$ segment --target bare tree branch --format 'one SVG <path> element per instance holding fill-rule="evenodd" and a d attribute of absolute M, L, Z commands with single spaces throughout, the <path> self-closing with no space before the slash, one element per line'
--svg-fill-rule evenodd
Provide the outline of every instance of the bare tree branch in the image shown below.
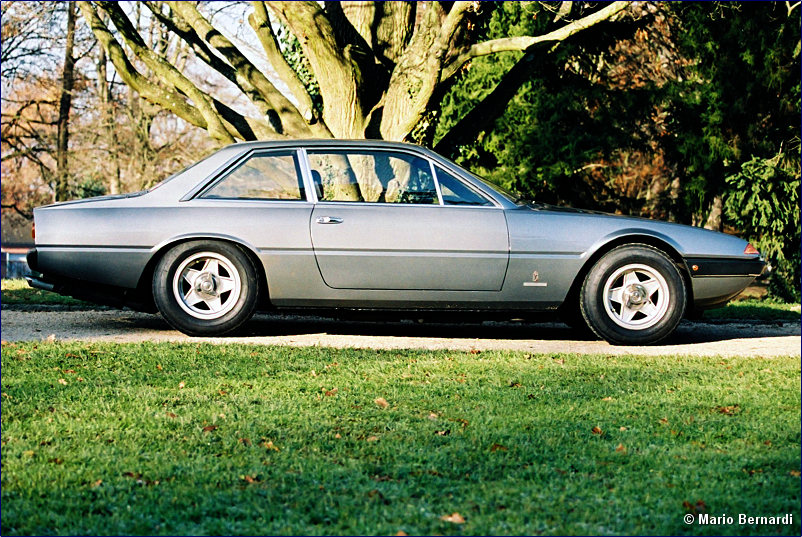
<path fill-rule="evenodd" d="M 254 12 L 249 15 L 248 21 L 259 39 L 268 60 L 279 76 L 288 86 L 292 94 L 298 102 L 298 110 L 306 121 L 311 124 L 317 122 L 318 120 L 312 100 L 302 82 L 282 54 L 276 37 L 272 29 L 266 7 L 262 1 L 253 1 Z M 330 137 L 332 135 L 325 125 L 321 125 L 328 133 Z"/>
<path fill-rule="evenodd" d="M 211 97 L 200 89 L 164 59 L 147 46 L 119 5 L 115 3 L 102 3 L 98 6 L 107 13 L 122 37 L 133 52 L 139 58 L 165 83 L 169 84 L 191 99 L 199 113 L 203 116 L 208 131 L 213 137 L 230 143 L 234 141 L 235 132 L 229 130 L 220 116 L 215 110 Z"/>
<path fill-rule="evenodd" d="M 311 132 L 306 122 L 292 103 L 282 94 L 273 85 L 237 48 L 232 42 L 210 24 L 190 2 L 180 2 L 171 1 L 167 3 L 173 10 L 180 17 L 193 28 L 196 34 L 200 36 L 224 57 L 234 68 L 237 83 L 253 102 L 261 105 L 262 112 L 265 116 L 272 110 L 277 114 L 280 120 L 279 132 L 299 136 L 309 136 Z"/>

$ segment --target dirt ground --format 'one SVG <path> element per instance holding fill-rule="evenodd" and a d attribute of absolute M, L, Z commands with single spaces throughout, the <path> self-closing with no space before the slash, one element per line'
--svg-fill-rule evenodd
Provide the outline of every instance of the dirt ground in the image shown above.
<path fill-rule="evenodd" d="M 759 356 L 800 355 L 801 339 L 799 322 L 771 322 L 749 321 L 721 322 L 683 322 L 675 334 L 663 344 L 655 346 L 616 346 L 590 338 L 560 323 L 544 323 L 540 324 L 487 322 L 474 324 L 442 323 L 340 321 L 322 318 L 258 314 L 233 337 L 201 338 L 189 337 L 173 329 L 159 316 L 123 310 L 84 310 L 3 308 L 2 313 L 2 339 L 9 342 L 38 340 L 128 342 L 155 341 L 230 343 L 387 349 L 517 350 L 538 353 L 567 352 L 585 354 L 602 354 Z"/>

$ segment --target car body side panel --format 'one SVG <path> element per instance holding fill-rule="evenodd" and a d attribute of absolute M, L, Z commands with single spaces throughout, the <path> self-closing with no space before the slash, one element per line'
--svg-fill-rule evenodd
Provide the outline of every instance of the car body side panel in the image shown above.
<path fill-rule="evenodd" d="M 509 256 L 509 247 L 506 223 L 503 211 L 497 208 L 473 208 L 398 204 L 336 203 L 319 203 L 314 210 L 310 224 L 312 240 L 321 274 L 328 287 L 342 289 L 499 291 L 503 283 Z M 332 218 L 340 223 L 320 223 Z"/>
<path fill-rule="evenodd" d="M 216 238 L 240 243 L 253 250 L 271 270 L 268 285 L 276 290 L 295 287 L 294 278 L 299 266 L 308 265 L 308 272 L 320 280 L 307 230 L 313 204 L 302 202 L 279 202 L 208 200 L 194 200 L 171 207 L 148 207 L 144 210 L 134 207 L 81 205 L 37 212 L 41 236 L 37 236 L 39 270 L 44 273 L 69 278 L 74 278 L 131 288 L 136 286 L 147 263 L 162 247 L 180 241 L 195 238 Z M 120 245 L 113 248 L 98 245 Z M 279 259 L 292 260 L 284 264 Z"/>

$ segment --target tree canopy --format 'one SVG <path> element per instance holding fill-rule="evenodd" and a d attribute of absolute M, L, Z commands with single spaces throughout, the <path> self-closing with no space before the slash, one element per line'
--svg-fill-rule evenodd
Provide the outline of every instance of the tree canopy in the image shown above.
<path fill-rule="evenodd" d="M 148 2 L 144 3 L 166 37 L 165 45 L 175 38 L 205 64 L 208 71 L 226 80 L 248 99 L 249 111 L 236 110 L 211 92 L 189 72 L 170 61 L 171 46 L 151 49 L 121 4 L 110 2 L 78 2 L 81 12 L 123 80 L 146 98 L 223 141 L 295 137 L 381 138 L 391 140 L 410 140 L 427 127 L 427 119 L 443 90 L 471 59 L 510 51 L 523 51 L 545 55 L 549 46 L 623 13 L 629 3 L 615 2 L 591 8 L 588 2 L 562 2 L 552 22 L 532 34 L 480 39 L 473 29 L 483 7 L 477 2 L 312 2 L 253 1 L 247 21 L 261 46 L 261 59 L 274 73 L 269 73 L 203 11 L 203 6 L 188 2 Z M 320 93 L 317 107 L 301 75 L 286 58 L 275 28 L 279 26 L 297 40 L 304 62 Z"/>

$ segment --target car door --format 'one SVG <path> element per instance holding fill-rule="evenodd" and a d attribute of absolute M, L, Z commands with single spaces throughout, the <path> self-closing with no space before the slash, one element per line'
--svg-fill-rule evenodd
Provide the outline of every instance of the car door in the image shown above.
<path fill-rule="evenodd" d="M 509 257 L 509 241 L 504 211 L 482 196 L 475 204 L 444 204 L 429 161 L 414 154 L 398 151 L 354 149 L 350 150 L 308 150 L 308 162 L 318 196 L 310 221 L 312 243 L 320 273 L 327 286 L 337 289 L 471 291 L 498 291 L 502 288 Z"/>

